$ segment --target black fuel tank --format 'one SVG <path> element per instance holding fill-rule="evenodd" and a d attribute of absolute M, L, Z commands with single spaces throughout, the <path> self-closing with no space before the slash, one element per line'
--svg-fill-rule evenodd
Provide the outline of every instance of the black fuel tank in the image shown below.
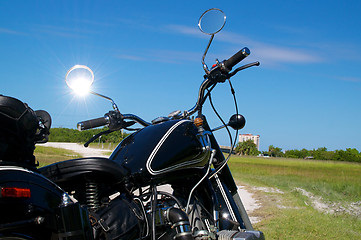
<path fill-rule="evenodd" d="M 116 161 L 124 167 L 127 172 L 127 176 L 131 175 L 137 178 L 141 182 L 149 184 L 149 181 L 164 178 L 165 174 L 174 176 L 176 171 L 179 177 L 184 177 L 188 173 L 193 173 L 188 169 L 203 169 L 207 163 L 209 158 L 209 151 L 204 151 L 200 142 L 197 137 L 198 131 L 197 127 L 190 120 L 171 120 L 146 127 L 130 135 L 119 144 L 110 157 L 111 160 Z"/>

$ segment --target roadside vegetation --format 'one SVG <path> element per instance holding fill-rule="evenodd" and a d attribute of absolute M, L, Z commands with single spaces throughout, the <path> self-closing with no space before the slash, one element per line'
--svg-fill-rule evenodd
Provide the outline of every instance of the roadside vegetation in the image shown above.
<path fill-rule="evenodd" d="M 267 239 L 361 239 L 361 164 L 329 161 L 321 161 L 298 159 L 245 157 L 233 156 L 230 161 L 229 165 L 234 176 L 239 184 L 248 186 L 248 190 L 254 193 L 262 206 L 252 214 L 262 220 L 256 224 L 256 228 L 264 232 Z"/>
<path fill-rule="evenodd" d="M 361 163 L 361 152 L 354 148 L 346 148 L 346 150 L 342 150 L 328 151 L 327 148 L 323 147 L 316 149 L 311 150 L 303 149 L 299 150 L 297 149 L 282 151 L 282 148 L 276 147 L 272 145 L 269 146 L 268 151 L 261 151 L 263 152 L 258 151 L 256 146 L 252 140 L 248 140 L 243 142 L 238 143 L 235 149 L 235 152 L 240 155 L 249 156 L 256 156 L 260 154 L 264 156 L 274 157 L 297 158 L 309 159 L 322 160 L 343 161 L 348 162 L 357 162 Z"/>
<path fill-rule="evenodd" d="M 95 135 L 103 131 L 105 131 L 109 128 L 103 127 L 105 128 L 100 128 L 92 129 L 84 131 L 79 131 L 75 129 L 63 128 L 51 128 L 50 132 L 49 141 L 50 142 L 67 142 L 84 143 L 86 142 Z M 99 143 L 118 143 L 122 141 L 125 137 L 129 135 L 128 133 L 123 133 L 120 131 L 116 131 L 109 134 L 103 135 L 101 137 L 94 141 L 94 143 L 98 142 Z"/>

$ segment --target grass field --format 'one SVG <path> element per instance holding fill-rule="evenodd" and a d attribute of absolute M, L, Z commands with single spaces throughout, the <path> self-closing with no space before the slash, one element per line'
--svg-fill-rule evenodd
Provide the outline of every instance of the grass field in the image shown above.
<path fill-rule="evenodd" d="M 36 146 L 36 148 L 34 154 L 36 158 L 36 159 L 39 163 L 39 167 L 41 167 L 55 162 L 62 161 L 75 158 L 80 158 L 81 156 L 75 152 L 63 149 L 50 147 Z"/>
<path fill-rule="evenodd" d="M 262 207 L 253 213 L 262 220 L 254 226 L 265 233 L 267 239 L 361 239 L 361 164 L 323 161 L 268 158 L 250 158 L 233 156 L 229 163 L 231 170 L 238 183 L 247 185 L 250 189 L 261 202 Z M 258 189 L 268 189 L 266 192 Z"/>

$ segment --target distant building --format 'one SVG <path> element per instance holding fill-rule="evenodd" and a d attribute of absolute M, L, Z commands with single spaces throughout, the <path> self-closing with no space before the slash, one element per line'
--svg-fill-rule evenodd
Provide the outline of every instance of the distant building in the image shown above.
<path fill-rule="evenodd" d="M 244 134 L 240 134 L 239 137 L 239 142 L 243 142 L 245 141 L 252 140 L 255 144 L 257 148 L 258 151 L 259 149 L 259 147 L 260 135 Z"/>

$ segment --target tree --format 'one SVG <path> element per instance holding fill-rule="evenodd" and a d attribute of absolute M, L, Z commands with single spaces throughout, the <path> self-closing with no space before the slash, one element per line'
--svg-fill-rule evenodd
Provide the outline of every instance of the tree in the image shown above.
<path fill-rule="evenodd" d="M 353 149 L 349 148 L 347 148 L 345 152 L 345 150 L 336 150 L 334 156 L 335 157 L 331 160 L 341 161 L 356 162 L 361 162 L 361 155 L 359 151 L 358 153 L 358 150 L 354 148 Z"/>
<path fill-rule="evenodd" d="M 235 150 L 237 154 L 244 155 L 252 155 L 254 156 L 259 154 L 259 152 L 255 143 L 251 140 L 249 140 L 242 142 L 238 143 Z"/>
<path fill-rule="evenodd" d="M 283 157 L 284 155 L 281 148 L 275 147 L 272 145 L 269 146 L 269 152 L 268 150 L 269 156 L 274 157 Z"/>
<path fill-rule="evenodd" d="M 312 155 L 314 159 L 321 160 L 330 160 L 334 158 L 334 152 L 332 151 L 327 151 L 327 149 L 326 147 L 322 147 L 315 150 L 314 148 L 311 152 L 311 156 Z"/>

